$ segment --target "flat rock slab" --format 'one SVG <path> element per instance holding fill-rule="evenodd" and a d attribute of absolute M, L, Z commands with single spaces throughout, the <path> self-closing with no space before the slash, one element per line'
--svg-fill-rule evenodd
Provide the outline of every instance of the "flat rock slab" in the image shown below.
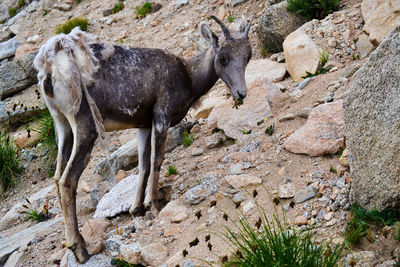
<path fill-rule="evenodd" d="M 261 184 L 262 181 L 261 178 L 260 178 L 256 176 L 245 174 L 241 175 L 230 175 L 225 177 L 225 181 L 229 183 L 233 188 L 237 189 L 251 186 L 259 184 Z"/>
<path fill-rule="evenodd" d="M 242 105 L 237 108 L 233 107 L 234 102 L 231 97 L 225 103 L 214 108 L 208 118 L 208 126 L 211 128 L 216 128 L 223 129 L 226 136 L 236 139 L 244 135 L 240 130 L 248 130 L 258 127 L 257 123 L 272 116 L 272 113 L 269 101 L 270 102 L 276 94 L 281 93 L 278 87 L 268 80 L 257 79 L 257 81 L 254 81 L 248 89 L 247 96 L 244 100 Z"/>
<path fill-rule="evenodd" d="M 306 201 L 312 198 L 316 195 L 317 191 L 317 189 L 310 185 L 311 186 L 309 186 L 295 194 L 294 199 L 295 203 L 301 203 Z"/>
<path fill-rule="evenodd" d="M 72 251 L 68 249 L 60 263 L 60 267 L 111 267 L 111 259 L 107 256 L 102 254 L 94 255 L 85 263 L 83 264 L 78 263 Z"/>
<path fill-rule="evenodd" d="M 343 118 L 343 109 L 342 107 L 343 99 L 335 102 L 320 105 L 312 110 L 307 121 L 304 126 L 303 126 L 288 137 L 284 144 L 284 148 L 293 153 L 298 154 L 306 154 L 310 156 L 321 156 L 327 154 L 333 154 L 337 152 L 343 143 L 345 131 L 345 126 Z"/>
<path fill-rule="evenodd" d="M 213 195 L 217 190 L 219 186 L 217 181 L 217 177 L 214 175 L 206 175 L 200 182 L 200 184 L 195 186 L 189 190 L 184 194 L 185 199 L 188 204 L 195 205 L 199 203 L 205 199 L 209 196 Z"/>
<path fill-rule="evenodd" d="M 26 244 L 34 238 L 54 225 L 63 221 L 63 217 L 59 217 L 54 219 L 36 224 L 28 228 L 16 233 L 9 237 L 0 239 L 0 265 L 5 263 L 10 254 L 16 250 L 20 247 Z"/>
<path fill-rule="evenodd" d="M 284 63 L 280 63 L 267 59 L 261 59 L 255 60 L 250 61 L 246 68 L 245 77 L 247 85 L 251 83 L 255 80 L 260 78 L 263 79 L 267 79 L 273 82 L 277 82 L 281 81 L 284 77 L 286 73 L 286 68 Z"/>
<path fill-rule="evenodd" d="M 102 197 L 97 206 L 96 211 L 93 217 L 98 218 L 112 217 L 124 212 L 128 211 L 135 198 L 137 186 L 139 175 L 130 175 L 118 183 L 107 193 Z"/>
<path fill-rule="evenodd" d="M 279 187 L 279 195 L 278 193 L 279 198 L 284 199 L 286 199 L 291 198 L 295 196 L 295 189 L 293 185 L 291 184 L 284 184 Z"/>

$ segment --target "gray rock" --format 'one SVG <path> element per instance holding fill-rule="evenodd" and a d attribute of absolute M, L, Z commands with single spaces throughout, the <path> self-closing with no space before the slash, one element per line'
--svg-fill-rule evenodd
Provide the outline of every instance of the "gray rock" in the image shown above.
<path fill-rule="evenodd" d="M 311 186 L 308 186 L 304 189 L 296 193 L 296 194 L 294 197 L 295 204 L 296 203 L 301 203 L 308 200 L 312 198 L 316 195 L 317 191 L 317 189 L 310 185 Z"/>
<path fill-rule="evenodd" d="M 199 148 L 194 150 L 191 152 L 192 157 L 193 156 L 199 156 L 203 154 L 204 152 L 205 151 L 201 148 Z"/>
<path fill-rule="evenodd" d="M 305 18 L 290 12 L 286 10 L 287 5 L 286 1 L 281 2 L 281 3 L 274 5 L 267 9 L 260 19 L 258 30 L 258 35 L 264 46 L 269 52 L 281 52 L 283 49 L 282 45 L 287 35 L 294 31 L 307 21 Z"/>
<path fill-rule="evenodd" d="M 232 0 L 231 5 L 232 3 L 233 8 L 234 7 L 243 3 L 247 2 L 249 0 Z"/>
<path fill-rule="evenodd" d="M 17 48 L 20 44 L 16 39 L 16 37 L 13 38 L 7 41 L 3 42 L 0 43 L 0 60 L 14 56 L 15 52 Z"/>
<path fill-rule="evenodd" d="M 309 78 L 307 78 L 300 82 L 296 88 L 296 90 L 303 90 L 308 84 L 311 80 L 310 76 Z"/>
<path fill-rule="evenodd" d="M 188 204 L 195 205 L 199 203 L 216 192 L 219 186 L 217 182 L 217 177 L 214 175 L 207 175 L 201 180 L 199 185 L 195 186 L 189 190 L 184 194 L 185 199 Z"/>
<path fill-rule="evenodd" d="M 0 246 L 0 265 L 4 264 L 7 260 L 11 253 L 17 250 L 22 246 L 26 244 L 42 233 L 50 228 L 54 225 L 63 221 L 63 217 L 59 217 L 54 219 L 39 223 L 32 226 L 28 228 L 14 234 L 9 237 L 1 239 Z"/>
<path fill-rule="evenodd" d="M 23 149 L 21 154 L 21 158 L 24 160 L 28 162 L 30 162 L 38 157 L 38 155 L 34 152 L 31 150 L 29 150 Z"/>
<path fill-rule="evenodd" d="M 183 262 L 183 267 L 195 267 L 195 264 L 192 262 L 187 260 Z"/>
<path fill-rule="evenodd" d="M 260 146 L 261 142 L 260 140 L 254 140 L 240 148 L 239 152 L 252 152 L 258 148 Z"/>
<path fill-rule="evenodd" d="M 377 257 L 377 256 L 375 252 L 371 251 L 358 251 L 360 252 L 356 252 L 349 254 L 342 258 L 341 262 L 341 266 L 348 267 L 354 266 L 355 265 L 350 264 L 350 259 L 354 259 L 356 263 L 355 266 L 356 266 L 371 267 L 376 266 L 375 261 L 376 263 Z"/>
<path fill-rule="evenodd" d="M 279 198 L 284 199 L 286 199 L 291 198 L 295 196 L 295 190 L 294 186 L 290 183 L 286 183 L 286 184 L 280 186 L 279 189 L 279 195 L 278 193 Z"/>
<path fill-rule="evenodd" d="M 224 133 L 220 131 L 215 133 L 210 136 L 207 136 L 205 139 L 206 147 L 209 148 L 214 148 L 223 145 L 226 140 L 226 137 Z"/>
<path fill-rule="evenodd" d="M 93 266 L 100 267 L 111 267 L 111 260 L 108 256 L 101 254 L 93 255 L 86 263 L 82 264 L 78 263 L 72 251 L 68 249 L 60 263 L 60 267 L 95 267 Z"/>
<path fill-rule="evenodd" d="M 108 16 L 112 14 L 113 10 L 112 8 L 108 9 L 107 9 L 103 11 L 103 16 Z"/>
<path fill-rule="evenodd" d="M 400 163 L 398 152 L 400 145 L 400 123 L 398 116 L 400 109 L 400 28 L 396 28 L 380 45 L 371 55 L 369 59 L 354 76 L 345 97 L 344 105 L 344 118 L 346 126 L 347 148 L 349 152 L 349 159 L 352 181 L 350 200 L 352 204 L 357 204 L 365 208 L 382 210 L 389 209 L 396 209 L 400 207 L 400 185 L 399 181 Z"/>
<path fill-rule="evenodd" d="M 36 71 L 33 67 L 33 60 L 37 52 L 28 53 L 28 54 L 21 58 L 0 64 L 0 99 L 4 99 L 4 98 L 12 95 L 25 89 L 33 84 L 37 82 Z"/>
<path fill-rule="evenodd" d="M 128 211 L 135 198 L 138 179 L 139 175 L 130 175 L 118 183 L 107 193 L 103 196 L 96 207 L 96 211 L 93 217 L 98 218 L 112 217 L 124 212 Z"/>
<path fill-rule="evenodd" d="M 109 254 L 113 257 L 117 257 L 119 256 L 121 247 L 120 238 L 112 237 L 106 241 L 106 249 Z"/>

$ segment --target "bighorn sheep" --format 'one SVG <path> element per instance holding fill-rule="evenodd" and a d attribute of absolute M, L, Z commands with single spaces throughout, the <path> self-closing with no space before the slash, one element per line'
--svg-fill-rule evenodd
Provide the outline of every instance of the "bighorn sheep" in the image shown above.
<path fill-rule="evenodd" d="M 238 32 L 231 32 L 217 17 L 211 16 L 222 28 L 223 35 L 217 36 L 204 21 L 200 25 L 201 34 L 211 45 L 209 49 L 196 57 L 184 59 L 160 49 L 142 48 L 130 48 L 100 43 L 93 43 L 90 35 L 75 28 L 69 35 L 61 34 L 50 39 L 40 49 L 34 61 L 42 94 L 54 120 L 58 147 L 57 165 L 54 177 L 57 187 L 65 222 L 66 238 L 66 246 L 73 251 L 78 261 L 83 263 L 90 257 L 85 247 L 85 243 L 78 230 L 76 210 L 76 191 L 79 178 L 89 161 L 94 143 L 98 135 L 102 136 L 107 131 L 138 127 L 139 179 L 136 197 L 129 211 L 134 215 L 142 214 L 145 207 L 157 213 L 157 195 L 160 167 L 163 160 L 166 136 L 168 128 L 177 124 L 184 118 L 192 104 L 209 91 L 220 77 L 229 88 L 234 99 L 242 99 L 246 97 L 245 69 L 251 57 L 251 47 L 248 36 L 251 22 L 246 25 L 246 20 L 243 16 Z M 145 197 L 146 185 L 148 189 Z"/>

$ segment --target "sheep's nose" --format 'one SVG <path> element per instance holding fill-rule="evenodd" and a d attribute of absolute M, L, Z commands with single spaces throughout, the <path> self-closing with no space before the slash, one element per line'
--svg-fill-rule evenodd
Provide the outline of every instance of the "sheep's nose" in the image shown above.
<path fill-rule="evenodd" d="M 243 93 L 238 92 L 238 95 L 240 99 L 244 99 L 246 97 L 246 93 L 242 94 Z"/>

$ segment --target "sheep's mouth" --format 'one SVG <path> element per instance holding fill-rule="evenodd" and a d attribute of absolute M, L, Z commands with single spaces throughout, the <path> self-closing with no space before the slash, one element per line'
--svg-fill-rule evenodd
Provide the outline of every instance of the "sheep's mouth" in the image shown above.
<path fill-rule="evenodd" d="M 233 108 L 239 109 L 237 108 L 241 105 L 243 105 L 243 99 L 241 98 L 236 98 L 235 100 L 234 98 L 234 103 L 232 107 Z"/>

